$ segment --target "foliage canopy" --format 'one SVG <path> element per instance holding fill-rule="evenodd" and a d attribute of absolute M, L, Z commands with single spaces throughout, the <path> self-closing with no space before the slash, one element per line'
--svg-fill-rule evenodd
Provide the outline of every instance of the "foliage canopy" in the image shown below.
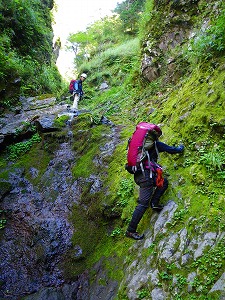
<path fill-rule="evenodd" d="M 57 90 L 61 84 L 61 78 L 53 60 L 52 44 L 53 34 L 51 24 L 51 19 L 50 10 L 53 6 L 53 0 L 44 1 L 38 0 L 25 1 L 23 0 L 0 0 L 0 86 L 0 92 L 3 98 L 11 97 L 15 94 L 28 94 L 49 93 Z"/>

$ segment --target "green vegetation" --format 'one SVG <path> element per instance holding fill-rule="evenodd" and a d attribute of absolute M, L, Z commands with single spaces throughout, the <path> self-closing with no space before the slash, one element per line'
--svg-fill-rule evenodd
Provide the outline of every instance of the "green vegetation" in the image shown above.
<path fill-rule="evenodd" d="M 117 194 L 119 197 L 119 199 L 117 203 L 118 206 L 123 207 L 127 206 L 129 197 L 132 196 L 134 188 L 134 185 L 133 180 L 129 179 L 122 179 L 120 185 L 119 189 L 117 193 Z"/>
<path fill-rule="evenodd" d="M 118 13 L 121 20 L 122 29 L 126 34 L 133 35 L 137 33 L 139 28 L 138 25 L 141 13 L 142 13 L 144 4 L 146 2 L 143 0 L 138 0 L 130 2 L 129 0 L 126 0 L 119 4 L 118 4 L 114 11 L 114 12 Z"/>
<path fill-rule="evenodd" d="M 178 299 L 197 299 L 200 295 L 200 299 L 206 299 L 208 292 L 210 286 L 214 283 L 216 278 L 222 274 L 222 268 L 224 265 L 225 254 L 224 253 L 224 241 L 222 240 L 213 248 L 209 249 L 209 251 L 194 262 L 188 266 L 188 273 L 196 272 L 196 275 L 193 280 L 188 279 L 184 270 L 178 268 L 173 264 L 161 265 L 162 271 L 159 275 L 160 281 L 158 286 L 163 286 L 165 290 L 174 288 L 173 287 L 174 278 L 176 278 L 176 285 L 180 292 L 176 296 L 181 298 Z M 192 286 L 192 289 L 188 296 L 186 296 L 186 291 L 188 286 Z M 210 299 L 219 299 L 212 296 Z"/>
<path fill-rule="evenodd" d="M 52 32 L 50 11 L 53 7 L 53 0 L 46 1 L 34 0 L 29 1 L 17 0 L 0 0 L 0 9 L 1 13 L 0 18 L 0 92 L 4 93 L 1 102 L 4 107 L 8 107 L 17 101 L 20 95 L 36 95 L 42 93 L 57 92 L 61 85 L 61 78 L 53 60 L 52 43 L 53 34 Z"/>
<path fill-rule="evenodd" d="M 189 46 L 188 44 L 188 49 L 185 53 L 190 62 L 195 63 L 206 61 L 215 57 L 215 56 L 219 56 L 224 53 L 225 49 L 225 30 L 224 26 L 225 18 L 225 6 L 223 2 L 219 3 L 219 8 L 221 11 L 219 15 L 212 19 L 210 26 L 205 29 L 200 29 L 197 35 L 191 39 Z"/>
<path fill-rule="evenodd" d="M 5 228 L 7 220 L 3 217 L 4 211 L 2 210 L 0 210 L 0 230 Z"/>
<path fill-rule="evenodd" d="M 30 150 L 34 143 L 38 143 L 41 142 L 41 138 L 37 132 L 36 134 L 34 134 L 30 140 L 22 142 L 17 143 L 13 145 L 11 145 L 7 147 L 8 153 L 8 159 L 10 160 L 14 160 L 18 159 L 18 157 L 24 154 Z"/>
<path fill-rule="evenodd" d="M 116 66 L 120 61 L 115 61 L 116 57 L 112 54 L 111 58 L 109 55 L 113 50 L 113 49 L 121 55 L 125 56 L 120 46 L 125 40 L 130 40 L 130 36 L 135 36 L 138 30 L 138 24 L 145 0 L 141 0 L 130 2 L 129 0 L 125 0 L 120 4 L 118 4 L 112 16 L 108 17 L 108 16 L 88 26 L 84 32 L 79 32 L 74 34 L 70 34 L 68 40 L 76 54 L 75 67 L 80 69 L 86 71 L 84 62 L 87 62 L 94 58 L 93 62 L 98 64 L 98 59 L 95 59 L 102 54 L 108 56 L 108 59 L 106 58 L 108 64 Z M 126 50 L 130 51 L 133 45 L 127 45 Z M 98 65 L 103 69 L 104 69 L 102 65 Z M 101 74 L 101 70 L 97 73 Z M 114 46 L 119 46 L 118 48 Z"/>
<path fill-rule="evenodd" d="M 62 128 L 66 126 L 67 121 L 69 120 L 69 116 L 68 116 L 62 115 L 64 116 L 58 117 L 54 120 L 54 125 L 58 127 L 58 128 Z"/>
<path fill-rule="evenodd" d="M 219 292 L 208 293 L 212 287 L 222 274 L 225 266 L 224 240 L 214 240 L 212 246 L 207 245 L 203 250 L 202 255 L 194 260 L 193 256 L 197 242 L 190 248 L 186 245 L 181 246 L 181 232 L 185 229 L 188 241 L 193 241 L 207 233 L 214 233 L 219 237 L 225 228 L 224 205 L 225 152 L 224 87 L 225 66 L 224 53 L 225 8 L 223 1 L 216 1 L 216 12 L 214 7 L 215 1 L 197 1 L 183 7 L 180 1 L 158 1 L 146 0 L 142 13 L 143 1 L 138 1 L 138 20 L 129 19 L 129 13 L 133 12 L 134 6 L 125 13 L 123 8 L 130 1 L 126 1 L 115 10 L 120 14 L 119 18 L 115 16 L 96 22 L 85 31 L 70 36 L 69 40 L 77 49 L 76 66 L 79 73 L 83 71 L 88 72 L 88 78 L 84 85 L 86 96 L 79 104 L 81 108 L 92 112 L 79 115 L 72 125 L 73 139 L 73 149 L 77 155 L 72 170 L 73 177 L 78 183 L 81 190 L 81 196 L 78 204 L 74 205 L 71 215 L 71 221 L 76 229 L 72 241 L 74 248 L 66 255 L 64 267 L 68 278 L 73 278 L 86 269 L 92 270 L 94 264 L 101 261 L 107 279 L 120 282 L 117 300 L 129 299 L 127 287 L 124 280 L 126 269 L 134 261 L 145 264 L 150 271 L 158 270 L 154 285 L 149 281 L 137 288 L 137 299 L 150 298 L 152 289 L 156 287 L 174 295 L 174 299 L 210 299 L 217 300 L 220 296 Z M 169 156 L 162 153 L 160 162 L 164 167 L 164 173 L 169 179 L 170 185 L 168 190 L 161 200 L 165 204 L 170 198 L 178 205 L 171 219 L 166 223 L 166 232 L 159 232 L 149 246 L 140 246 L 141 253 L 137 253 L 137 245 L 135 241 L 123 237 L 138 197 L 138 189 L 133 181 L 133 177 L 124 170 L 127 142 L 139 120 L 160 124 L 163 132 L 162 141 L 172 145 L 183 143 L 185 147 L 184 155 Z M 17 165 L 25 165 L 25 169 L 36 163 L 34 153 L 46 158 L 40 167 L 40 175 L 34 182 L 40 185 L 40 177 L 59 141 L 65 137 L 62 132 L 45 135 L 42 144 L 33 140 L 31 144 L 19 143 L 11 146 L 10 159 L 15 157 Z M 140 66 L 143 55 L 151 58 L 153 52 L 152 64 L 159 67 L 158 77 L 149 81 L 141 75 Z M 113 137 L 113 127 L 102 125 L 100 121 L 103 115 L 115 124 L 119 141 L 112 154 L 104 156 L 102 149 Z M 148 210 L 141 221 L 138 231 L 154 231 L 153 224 L 148 221 L 155 220 L 152 211 Z M 167 242 L 170 246 L 173 253 L 169 262 L 160 256 L 162 249 Z M 1 156 L 0 165 L 2 169 L 0 178 L 6 180 L 8 172 L 5 160 Z M 103 80 L 107 81 L 110 88 L 102 93 L 97 89 Z M 62 117 L 55 120 L 55 124 L 60 128 L 64 127 L 67 118 Z M 92 192 L 96 173 L 100 182 L 101 189 Z M 5 48 L 12 47 L 6 35 L 1 37 Z M 176 256 L 188 257 L 186 262 L 176 260 Z M 76 255 L 78 251 L 77 245 L 82 246 L 82 255 Z M 108 281 L 100 280 L 103 285 Z M 92 283 L 97 274 L 93 274 Z M 170 245 L 172 235 L 174 241 Z M 193 279 L 188 278 L 193 273 Z"/>
<path fill-rule="evenodd" d="M 146 289 L 144 288 L 142 289 L 137 292 L 138 298 L 139 299 L 146 299 L 147 296 L 149 299 L 150 295 L 150 292 Z"/>

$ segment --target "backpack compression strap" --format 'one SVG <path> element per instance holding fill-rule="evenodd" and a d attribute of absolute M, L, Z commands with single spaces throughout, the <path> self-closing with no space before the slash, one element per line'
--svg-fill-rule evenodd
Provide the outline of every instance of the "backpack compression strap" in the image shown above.
<path fill-rule="evenodd" d="M 151 163 L 151 159 L 148 151 L 146 151 L 146 153 L 148 160 L 148 164 L 150 172 L 150 178 L 152 178 L 152 169 L 150 161 Z M 154 143 L 155 144 L 155 148 L 158 160 L 159 158 L 160 160 L 160 157 L 158 149 L 156 144 L 156 140 Z M 142 169 L 143 175 L 144 173 L 143 164 L 142 163 L 142 167 L 143 171 Z"/>

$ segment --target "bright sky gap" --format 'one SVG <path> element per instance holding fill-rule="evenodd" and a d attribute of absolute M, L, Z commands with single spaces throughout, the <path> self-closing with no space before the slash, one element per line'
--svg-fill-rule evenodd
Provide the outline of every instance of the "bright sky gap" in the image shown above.
<path fill-rule="evenodd" d="M 111 14 L 113 9 L 116 7 L 117 3 L 123 2 L 123 0 L 62 0 L 54 0 L 57 6 L 57 10 L 54 15 L 55 24 L 53 24 L 54 35 L 54 39 L 60 38 L 62 44 L 62 48 L 57 62 L 57 66 L 62 76 L 68 80 L 73 77 L 74 71 L 73 67 L 74 53 L 69 51 L 65 50 L 66 39 L 67 39 L 70 33 L 75 33 L 81 31 L 85 31 L 87 26 L 104 17 Z"/>

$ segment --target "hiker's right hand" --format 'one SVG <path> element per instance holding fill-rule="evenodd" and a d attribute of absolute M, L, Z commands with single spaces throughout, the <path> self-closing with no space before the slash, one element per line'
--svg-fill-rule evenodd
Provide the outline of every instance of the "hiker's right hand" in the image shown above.
<path fill-rule="evenodd" d="M 183 152 L 184 150 L 184 145 L 179 145 L 177 148 L 177 149 L 179 152 Z"/>

